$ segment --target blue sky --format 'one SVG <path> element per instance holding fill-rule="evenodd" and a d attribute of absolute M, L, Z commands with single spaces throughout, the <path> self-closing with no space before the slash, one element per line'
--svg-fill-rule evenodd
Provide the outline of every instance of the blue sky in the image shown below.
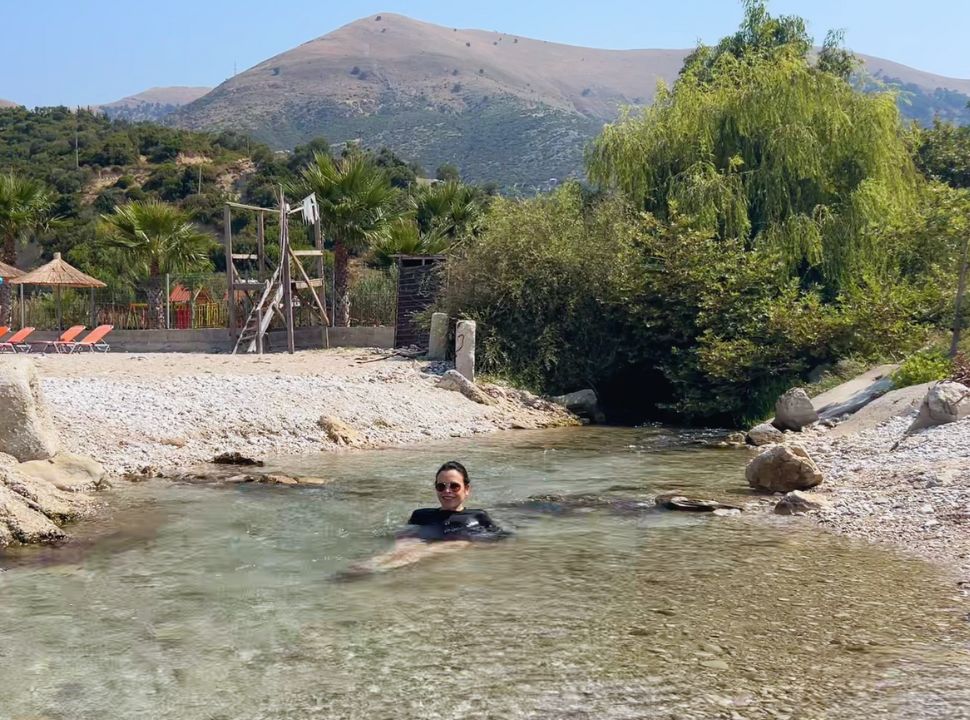
<path fill-rule="evenodd" d="M 245 0 L 167 0 L 124 2 L 101 0 L 47 0 L 43 2 L 0 0 L 0 67 L 0 97 L 28 105 L 84 105 L 109 102 L 154 86 L 217 84 L 232 74 L 235 65 L 239 71 L 361 17 L 388 11 L 447 26 L 493 30 L 564 43 L 607 48 L 681 48 L 694 46 L 698 40 L 713 42 L 736 29 L 742 6 L 735 0 L 603 0 L 579 4 L 542 0 L 531 2 L 502 0 L 468 3 L 439 0 L 375 0 L 256 2 Z M 774 14 L 800 14 L 819 41 L 829 28 L 845 28 L 848 47 L 938 74 L 970 78 L 970 54 L 965 50 L 970 22 L 970 0 L 773 0 L 769 7 Z"/>

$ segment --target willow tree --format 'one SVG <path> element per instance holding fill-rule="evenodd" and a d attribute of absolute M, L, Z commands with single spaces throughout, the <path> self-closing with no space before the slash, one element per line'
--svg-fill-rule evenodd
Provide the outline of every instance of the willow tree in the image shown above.
<path fill-rule="evenodd" d="M 776 251 L 786 259 L 785 267 L 821 284 L 831 295 L 862 273 L 882 270 L 879 248 L 872 245 L 871 227 L 908 211 L 916 200 L 917 177 L 907 139 L 892 93 L 866 95 L 854 88 L 847 77 L 851 59 L 831 34 L 821 54 L 813 59 L 801 25 L 789 18 L 783 24 L 764 13 L 764 3 L 751 1 L 740 33 L 714 48 L 702 48 L 693 54 L 672 88 L 661 88 L 654 104 L 639 115 L 628 114 L 604 130 L 587 151 L 587 172 L 594 183 L 617 189 L 662 220 L 688 215 L 698 227 L 724 239 L 742 240 L 747 248 Z"/>

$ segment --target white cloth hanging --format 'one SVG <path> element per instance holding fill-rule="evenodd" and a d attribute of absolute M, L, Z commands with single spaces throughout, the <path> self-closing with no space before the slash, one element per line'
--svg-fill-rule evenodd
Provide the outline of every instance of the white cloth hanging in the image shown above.
<path fill-rule="evenodd" d="M 315 224 L 320 217 L 318 205 L 316 199 L 315 194 L 312 194 L 303 199 L 302 204 L 302 215 L 304 224 L 308 225 Z"/>

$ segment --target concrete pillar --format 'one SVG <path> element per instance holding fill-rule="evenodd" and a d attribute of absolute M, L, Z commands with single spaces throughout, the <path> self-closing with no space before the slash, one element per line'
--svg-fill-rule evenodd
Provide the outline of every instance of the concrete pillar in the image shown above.
<path fill-rule="evenodd" d="M 475 343 L 476 323 L 472 321 L 459 321 L 457 325 L 456 340 L 456 370 L 467 379 L 473 382 L 475 381 Z"/>
<path fill-rule="evenodd" d="M 446 360 L 447 351 L 448 317 L 446 313 L 432 313 L 428 354 L 428 358 L 432 360 Z"/>

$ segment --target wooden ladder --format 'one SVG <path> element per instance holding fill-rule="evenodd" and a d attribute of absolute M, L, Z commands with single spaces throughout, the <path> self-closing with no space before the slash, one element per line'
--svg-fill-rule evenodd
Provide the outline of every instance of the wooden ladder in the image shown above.
<path fill-rule="evenodd" d="M 284 294 L 281 271 L 283 266 L 281 262 L 270 279 L 266 281 L 265 289 L 258 303 L 254 305 L 250 312 L 245 324 L 238 337 L 234 347 L 233 354 L 237 354 L 244 343 L 248 343 L 245 352 L 252 353 L 258 350 L 262 351 L 263 339 L 272 321 L 274 312 L 282 315 L 281 304 Z"/>

